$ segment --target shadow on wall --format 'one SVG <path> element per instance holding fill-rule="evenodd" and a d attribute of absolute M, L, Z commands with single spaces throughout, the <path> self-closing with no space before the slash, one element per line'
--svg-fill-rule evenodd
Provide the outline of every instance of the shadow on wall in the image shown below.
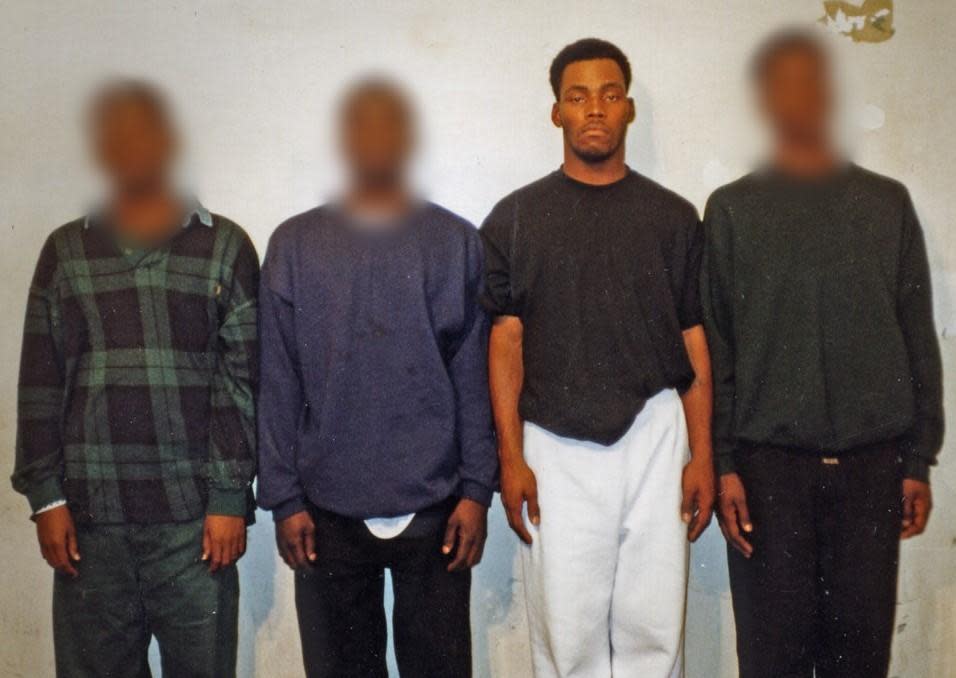
<path fill-rule="evenodd" d="M 247 540 L 248 547 L 247 552 L 240 562 L 241 589 L 240 600 L 240 630 L 246 620 L 252 631 L 244 634 L 240 631 L 240 639 L 238 651 L 239 678 L 251 678 L 255 676 L 256 660 L 255 653 L 260 629 L 268 618 L 275 604 L 275 592 L 277 572 L 275 542 L 273 522 L 270 514 L 258 510 L 256 517 L 257 523 L 250 528 Z"/>

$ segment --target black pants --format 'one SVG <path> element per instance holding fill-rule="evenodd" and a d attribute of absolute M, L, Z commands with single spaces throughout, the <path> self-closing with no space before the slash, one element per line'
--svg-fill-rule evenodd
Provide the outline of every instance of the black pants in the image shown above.
<path fill-rule="evenodd" d="M 888 671 L 895 610 L 901 518 L 901 465 L 895 445 L 887 444 L 842 454 L 838 459 L 768 447 L 746 449 L 737 454 L 738 470 L 746 489 L 753 526 L 754 554 L 749 561 L 733 549 L 728 550 L 741 678 L 885 678 Z"/>
<path fill-rule="evenodd" d="M 378 539 L 370 533 L 363 522 L 313 508 L 312 513 L 316 526 L 317 561 L 310 569 L 296 574 L 295 597 L 306 672 L 309 678 L 387 678 L 386 658 L 387 632 L 384 605 L 384 569 L 391 569 L 394 595 L 393 625 L 397 663 L 402 678 L 467 678 L 471 676 L 470 571 L 448 573 L 449 558 L 441 553 L 445 521 L 451 508 L 445 506 L 439 520 L 430 522 L 422 531 L 421 513 L 404 533 L 392 539 Z"/>

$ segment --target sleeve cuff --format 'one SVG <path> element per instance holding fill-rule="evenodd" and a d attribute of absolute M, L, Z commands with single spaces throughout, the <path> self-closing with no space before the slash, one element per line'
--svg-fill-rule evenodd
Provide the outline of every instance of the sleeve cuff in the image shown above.
<path fill-rule="evenodd" d="M 32 488 L 27 494 L 28 501 L 31 509 L 31 515 L 36 514 L 39 510 L 61 500 L 65 503 L 66 499 L 63 494 L 59 478 L 52 476 L 42 481 Z"/>
<path fill-rule="evenodd" d="M 903 470 L 904 478 L 921 481 L 929 484 L 930 468 L 930 463 L 923 459 L 915 456 L 905 456 L 903 464 Z"/>
<path fill-rule="evenodd" d="M 246 517 L 249 512 L 248 490 L 246 488 L 232 489 L 214 488 L 210 488 L 206 512 L 210 515 L 220 515 Z"/>
<path fill-rule="evenodd" d="M 714 461 L 715 465 L 715 469 L 718 477 L 729 474 L 736 473 L 735 461 L 732 453 L 721 453 L 715 455 Z"/>
<path fill-rule="evenodd" d="M 276 507 L 272 509 L 272 514 L 274 522 L 279 522 L 297 513 L 308 510 L 306 500 L 302 497 L 296 497 L 282 503 Z"/>
<path fill-rule="evenodd" d="M 493 493 L 491 489 L 477 482 L 470 480 L 462 480 L 460 487 L 460 497 L 470 499 L 486 507 L 490 506 Z"/>

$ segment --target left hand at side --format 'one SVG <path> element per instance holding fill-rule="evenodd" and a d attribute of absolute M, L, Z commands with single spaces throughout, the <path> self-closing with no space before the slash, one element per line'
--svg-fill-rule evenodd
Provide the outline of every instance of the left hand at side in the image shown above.
<path fill-rule="evenodd" d="M 445 555 L 454 555 L 447 568 L 449 572 L 457 571 L 473 567 L 479 563 L 481 559 L 487 535 L 487 508 L 474 500 L 462 498 L 448 519 L 443 542 L 442 551 Z"/>
<path fill-rule="evenodd" d="M 204 521 L 202 545 L 202 560 L 209 562 L 209 571 L 214 572 L 232 565 L 244 554 L 246 547 L 246 525 L 244 517 L 208 514 Z"/>
<path fill-rule="evenodd" d="M 922 534 L 926 528 L 932 508 L 932 493 L 929 483 L 907 478 L 903 480 L 902 491 L 903 513 L 901 531 L 901 539 L 905 539 Z"/>
<path fill-rule="evenodd" d="M 696 541 L 710 523 L 713 513 L 715 498 L 715 478 L 712 460 L 705 456 L 695 457 L 684 467 L 682 478 L 683 499 L 681 505 L 681 518 L 688 526 L 688 540 L 692 542 Z"/>

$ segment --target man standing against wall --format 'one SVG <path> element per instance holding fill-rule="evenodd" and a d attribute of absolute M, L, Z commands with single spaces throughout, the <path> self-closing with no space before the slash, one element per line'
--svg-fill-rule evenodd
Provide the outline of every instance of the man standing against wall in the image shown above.
<path fill-rule="evenodd" d="M 246 520 L 252 509 L 250 485 L 255 471 L 254 388 L 256 368 L 256 297 L 259 261 L 248 237 L 233 223 L 180 196 L 171 180 L 177 142 L 173 123 L 160 93 L 147 83 L 122 82 L 106 86 L 92 102 L 89 120 L 93 150 L 112 191 L 102 209 L 55 230 L 41 252 L 29 296 L 19 384 L 17 455 L 13 486 L 28 497 L 44 558 L 55 570 L 53 623 L 58 677 L 148 676 L 147 650 L 152 635 L 158 640 L 164 675 L 227 678 L 235 674 L 238 603 L 237 560 L 245 550 Z"/>
<path fill-rule="evenodd" d="M 716 465 L 720 478 L 720 523 L 728 542 L 740 672 L 742 678 L 883 678 L 888 670 L 895 609 L 899 540 L 924 532 L 931 507 L 929 472 L 941 444 L 943 423 L 940 355 L 933 322 L 929 272 L 922 231 L 906 189 L 900 184 L 843 161 L 831 138 L 831 86 L 827 53 L 814 34 L 787 31 L 768 40 L 756 54 L 753 76 L 759 99 L 774 136 L 771 164 L 715 192 L 705 214 L 706 250 L 702 279 L 705 321 L 714 356 Z"/>
<path fill-rule="evenodd" d="M 695 540 L 710 521 L 714 492 L 710 432 L 711 400 L 709 356 L 700 317 L 698 273 L 701 240 L 696 212 L 689 203 L 625 166 L 625 135 L 636 109 L 627 94 L 631 78 L 629 62 L 617 46 L 588 38 L 563 48 L 552 64 L 550 78 L 555 97 L 551 121 L 564 132 L 563 167 L 500 201 L 482 227 L 487 269 L 486 305 L 495 316 L 490 346 L 490 379 L 501 465 L 502 498 L 510 525 L 526 544 L 522 556 L 535 673 L 538 678 L 563 676 L 668 678 L 682 675 L 682 638 L 689 538 Z"/>
<path fill-rule="evenodd" d="M 342 106 L 340 123 L 350 182 L 345 198 L 289 219 L 273 234 L 265 262 L 260 300 L 263 344 L 260 425 L 260 504 L 274 513 L 279 552 L 295 571 L 296 604 L 306 670 L 310 678 L 387 677 L 384 573 L 389 568 L 393 580 L 395 649 L 402 678 L 464 678 L 471 675 L 470 571 L 481 559 L 486 533 L 486 512 L 496 484 L 497 464 L 488 391 L 486 355 L 489 320 L 477 301 L 483 280 L 480 238 L 473 226 L 439 206 L 415 200 L 407 183 L 407 167 L 414 144 L 412 105 L 394 84 L 370 79 L 351 88 Z"/>

